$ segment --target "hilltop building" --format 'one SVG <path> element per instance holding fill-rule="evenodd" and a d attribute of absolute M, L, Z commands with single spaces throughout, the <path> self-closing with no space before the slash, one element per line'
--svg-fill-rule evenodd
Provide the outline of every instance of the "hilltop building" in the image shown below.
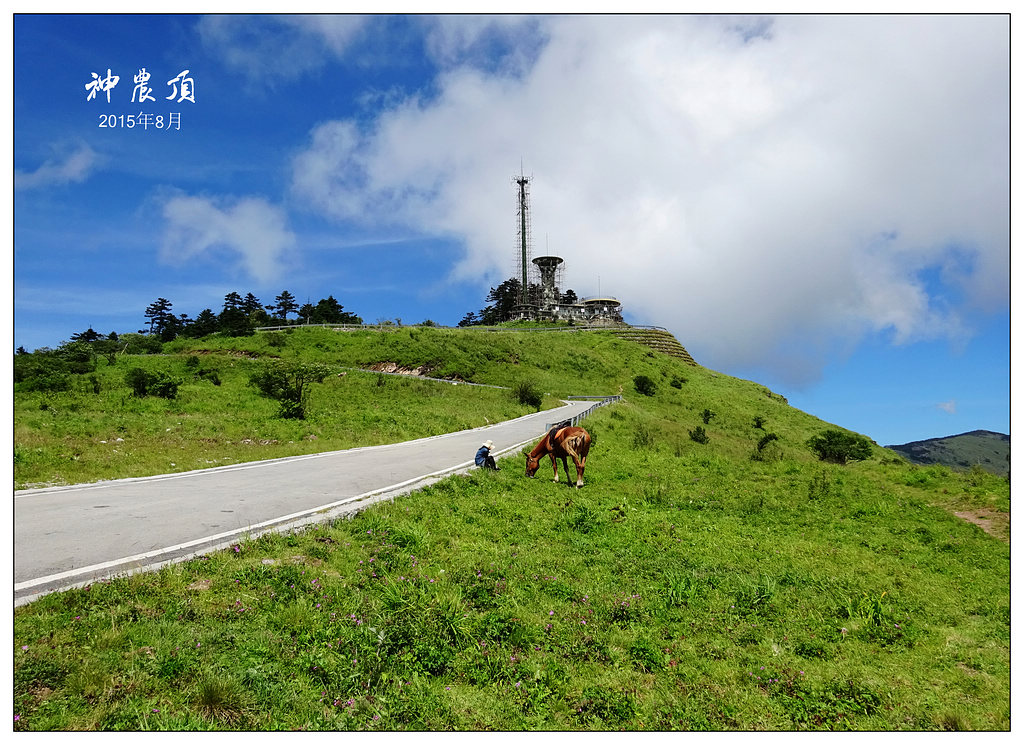
<path fill-rule="evenodd" d="M 579 300 L 570 295 L 571 302 L 566 302 L 559 289 L 564 268 L 564 260 L 557 256 L 542 256 L 531 259 L 532 245 L 529 200 L 529 178 L 521 175 L 512 179 L 518 186 L 517 233 L 517 273 L 520 284 L 520 296 L 509 320 L 562 321 L 566 322 L 614 326 L 624 325 L 621 302 L 612 296 L 590 297 Z"/>

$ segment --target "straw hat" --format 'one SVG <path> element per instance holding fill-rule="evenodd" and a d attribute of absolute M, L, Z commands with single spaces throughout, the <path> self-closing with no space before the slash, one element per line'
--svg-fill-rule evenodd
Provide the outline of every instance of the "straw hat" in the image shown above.
<path fill-rule="evenodd" d="M 483 441 L 482 446 L 487 448 L 488 449 L 492 449 L 493 447 L 493 442 L 492 440 L 488 440 L 484 442 Z"/>

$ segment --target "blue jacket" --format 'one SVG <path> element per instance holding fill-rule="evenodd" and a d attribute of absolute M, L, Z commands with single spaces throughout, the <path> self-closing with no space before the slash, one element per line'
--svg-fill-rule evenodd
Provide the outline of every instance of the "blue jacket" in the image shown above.
<path fill-rule="evenodd" d="M 478 466 L 482 466 L 486 464 L 486 459 L 489 455 L 490 452 L 488 448 L 482 446 L 477 452 L 475 458 L 475 464 Z"/>

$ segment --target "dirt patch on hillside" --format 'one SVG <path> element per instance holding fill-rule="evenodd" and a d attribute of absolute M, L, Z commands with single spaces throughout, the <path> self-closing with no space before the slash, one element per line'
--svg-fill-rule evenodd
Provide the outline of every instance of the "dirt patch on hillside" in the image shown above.
<path fill-rule="evenodd" d="M 392 362 L 379 362 L 368 367 L 369 371 L 415 376 L 427 376 L 432 372 L 432 368 L 426 365 L 422 365 L 412 368 Z"/>
<path fill-rule="evenodd" d="M 195 349 L 188 352 L 188 354 L 197 356 L 204 355 L 213 355 L 253 359 L 254 360 L 259 359 L 264 355 L 258 352 L 250 350 L 221 350 L 199 349 Z M 279 359 L 279 356 L 270 354 L 269 357 Z"/>
<path fill-rule="evenodd" d="M 989 534 L 1002 540 L 1008 540 L 1009 530 L 1009 514 L 983 509 L 978 510 L 954 511 L 954 515 L 976 525 Z"/>
<path fill-rule="evenodd" d="M 433 365 L 425 364 L 414 367 L 405 366 L 392 362 L 379 362 L 368 366 L 366 370 L 376 372 L 399 375 L 406 375 L 414 377 L 430 377 L 437 380 L 442 380 L 456 382 L 465 382 L 464 379 L 457 375 L 449 375 L 441 377 L 435 377 L 432 375 L 437 368 Z"/>

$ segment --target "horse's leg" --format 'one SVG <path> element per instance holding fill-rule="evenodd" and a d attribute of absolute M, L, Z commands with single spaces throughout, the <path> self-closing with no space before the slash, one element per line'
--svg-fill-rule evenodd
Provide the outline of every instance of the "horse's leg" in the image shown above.
<path fill-rule="evenodd" d="M 554 473 L 554 480 L 553 478 L 554 483 L 558 483 L 559 479 L 558 466 L 557 460 L 553 452 L 550 455 L 553 467 Z"/>
<path fill-rule="evenodd" d="M 586 457 L 585 456 L 578 458 L 574 458 L 577 472 L 577 481 L 576 485 L 579 489 L 583 484 L 583 476 L 585 468 Z"/>
<path fill-rule="evenodd" d="M 562 456 L 561 461 L 562 459 L 563 468 L 566 474 L 567 483 L 571 483 L 572 479 L 571 480 L 571 475 L 567 464 L 567 460 L 566 456 Z"/>

